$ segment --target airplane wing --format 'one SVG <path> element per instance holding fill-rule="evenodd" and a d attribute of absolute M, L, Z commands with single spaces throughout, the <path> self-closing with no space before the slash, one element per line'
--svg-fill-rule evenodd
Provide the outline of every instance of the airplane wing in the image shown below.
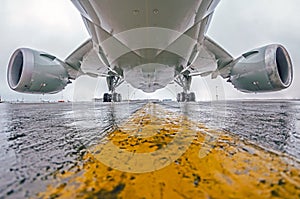
<path fill-rule="evenodd" d="M 70 66 L 73 70 L 72 71 L 68 71 L 71 78 L 76 79 L 76 77 L 81 76 L 79 75 L 85 74 L 89 75 L 93 77 L 102 76 L 106 77 L 108 74 L 109 70 L 108 66 L 105 65 L 100 58 L 99 59 L 98 52 L 93 47 L 93 42 L 91 39 L 85 42 L 66 58 L 65 63 Z"/>
<path fill-rule="evenodd" d="M 68 71 L 71 78 L 76 79 L 79 75 L 86 74 L 94 77 L 99 76 L 106 77 L 110 70 L 108 66 L 100 59 L 97 51 L 93 47 L 93 43 L 91 39 L 84 43 L 66 58 L 65 62 L 72 70 Z M 186 70 L 190 70 L 190 76 L 207 76 L 214 73 L 218 69 L 220 69 L 224 66 L 233 61 L 233 57 L 226 51 L 215 42 L 211 39 L 209 37 L 205 37 L 203 44 L 200 48 L 196 58 Z"/>
<path fill-rule="evenodd" d="M 199 49 L 194 49 L 198 51 L 198 55 L 195 59 L 187 69 L 189 72 L 190 70 L 190 76 L 207 76 L 214 73 L 214 72 L 219 70 L 234 60 L 234 58 L 225 50 L 210 38 L 209 37 L 205 37 L 203 42 L 203 46 L 202 44 Z M 214 79 L 214 74 L 213 76 Z"/>

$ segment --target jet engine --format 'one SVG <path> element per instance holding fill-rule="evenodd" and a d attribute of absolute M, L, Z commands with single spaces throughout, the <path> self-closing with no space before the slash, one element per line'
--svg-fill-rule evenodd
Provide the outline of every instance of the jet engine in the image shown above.
<path fill-rule="evenodd" d="M 47 93 L 56 93 L 64 89 L 69 82 L 68 73 L 65 67 L 63 62 L 59 60 L 55 57 L 51 55 L 41 52 L 26 48 L 20 48 L 15 51 L 11 57 L 10 60 L 7 73 L 7 77 L 8 83 L 11 89 L 19 92 L 28 93 L 42 94 Z"/>
<path fill-rule="evenodd" d="M 273 44 L 246 53 L 242 55 L 240 59 L 238 59 L 236 64 L 232 67 L 229 80 L 234 86 L 234 87 L 243 92 L 263 92 L 276 91 L 288 88 L 291 84 L 293 77 L 293 70 L 291 60 L 289 55 L 286 49 L 282 45 Z"/>

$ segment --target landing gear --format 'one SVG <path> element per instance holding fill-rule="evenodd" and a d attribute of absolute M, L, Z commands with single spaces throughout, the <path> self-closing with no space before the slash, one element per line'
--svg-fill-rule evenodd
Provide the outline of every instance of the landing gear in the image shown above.
<path fill-rule="evenodd" d="M 196 93 L 192 92 L 188 94 L 188 101 L 191 102 L 195 102 L 196 100 L 195 94 Z"/>
<path fill-rule="evenodd" d="M 195 102 L 196 100 L 195 93 L 193 92 L 188 92 L 190 89 L 192 77 L 187 74 L 180 74 L 175 78 L 175 82 L 180 86 L 183 88 L 183 92 L 177 94 L 177 101 L 180 102 Z"/>
<path fill-rule="evenodd" d="M 117 93 L 113 93 L 112 96 L 112 101 L 115 102 L 121 102 L 122 101 L 121 94 Z"/>
<path fill-rule="evenodd" d="M 195 94 L 194 92 L 189 93 L 181 92 L 182 93 L 178 93 L 177 96 L 177 101 L 180 102 L 194 102 L 196 101 Z"/>
<path fill-rule="evenodd" d="M 110 94 L 108 93 L 104 93 L 103 100 L 103 102 L 121 102 L 122 100 L 121 94 L 117 93 Z"/>
<path fill-rule="evenodd" d="M 178 93 L 177 96 L 177 102 L 184 102 L 186 98 L 186 93 L 182 92 L 183 93 Z"/>
<path fill-rule="evenodd" d="M 103 100 L 103 102 L 111 102 L 112 100 L 112 95 L 108 93 L 104 93 Z"/>
<path fill-rule="evenodd" d="M 121 94 L 115 92 L 115 89 L 125 81 L 120 78 L 121 77 L 115 76 L 110 76 L 106 78 L 107 82 L 107 83 L 110 93 L 104 93 L 103 98 L 103 102 L 121 102 L 122 100 Z"/>

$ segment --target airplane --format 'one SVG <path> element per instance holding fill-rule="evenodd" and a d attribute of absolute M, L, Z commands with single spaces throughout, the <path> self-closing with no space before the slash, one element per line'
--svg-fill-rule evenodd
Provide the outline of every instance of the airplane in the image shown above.
<path fill-rule="evenodd" d="M 243 92 L 253 93 L 277 91 L 288 88 L 291 84 L 293 79 L 293 68 L 291 59 L 285 47 L 279 44 L 270 44 L 247 52 L 236 58 L 231 55 L 206 34 L 216 8 L 220 0 L 92 0 L 71 0 L 80 13 L 91 38 L 82 44 L 63 61 L 48 53 L 27 48 L 19 48 L 11 56 L 8 67 L 7 80 L 11 89 L 18 92 L 38 94 L 61 92 L 72 81 L 82 75 L 106 78 L 108 92 L 103 95 L 103 102 L 119 102 L 123 99 L 116 89 L 125 81 L 135 88 L 150 93 L 163 88 L 172 83 L 177 83 L 183 90 L 177 94 L 177 102 L 192 102 L 196 101 L 195 93 L 190 91 L 191 84 L 193 77 L 198 76 L 205 77 L 210 75 L 213 80 L 220 76 L 230 82 L 237 89 Z"/>

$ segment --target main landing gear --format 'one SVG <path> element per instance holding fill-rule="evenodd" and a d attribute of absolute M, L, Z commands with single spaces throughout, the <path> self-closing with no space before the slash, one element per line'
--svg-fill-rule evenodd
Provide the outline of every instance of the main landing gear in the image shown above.
<path fill-rule="evenodd" d="M 190 89 L 192 77 L 187 74 L 186 75 L 182 74 L 178 76 L 177 76 L 175 80 L 176 83 L 183 88 L 183 92 L 177 94 L 177 101 L 180 102 L 194 102 L 196 101 L 196 97 L 194 92 L 188 92 Z"/>
<path fill-rule="evenodd" d="M 110 94 L 108 93 L 104 93 L 103 98 L 103 102 L 121 102 L 122 100 L 121 94 L 117 93 Z"/>
<path fill-rule="evenodd" d="M 122 97 L 121 94 L 115 92 L 115 89 L 119 86 L 125 81 L 120 78 L 121 77 L 114 76 L 110 76 L 106 78 L 108 87 L 110 92 L 111 93 L 104 93 L 103 98 L 103 102 L 120 102 L 122 101 Z"/>
<path fill-rule="evenodd" d="M 195 102 L 196 100 L 195 93 L 193 92 L 189 93 L 181 92 L 182 93 L 178 93 L 177 96 L 177 101 L 180 102 Z"/>

